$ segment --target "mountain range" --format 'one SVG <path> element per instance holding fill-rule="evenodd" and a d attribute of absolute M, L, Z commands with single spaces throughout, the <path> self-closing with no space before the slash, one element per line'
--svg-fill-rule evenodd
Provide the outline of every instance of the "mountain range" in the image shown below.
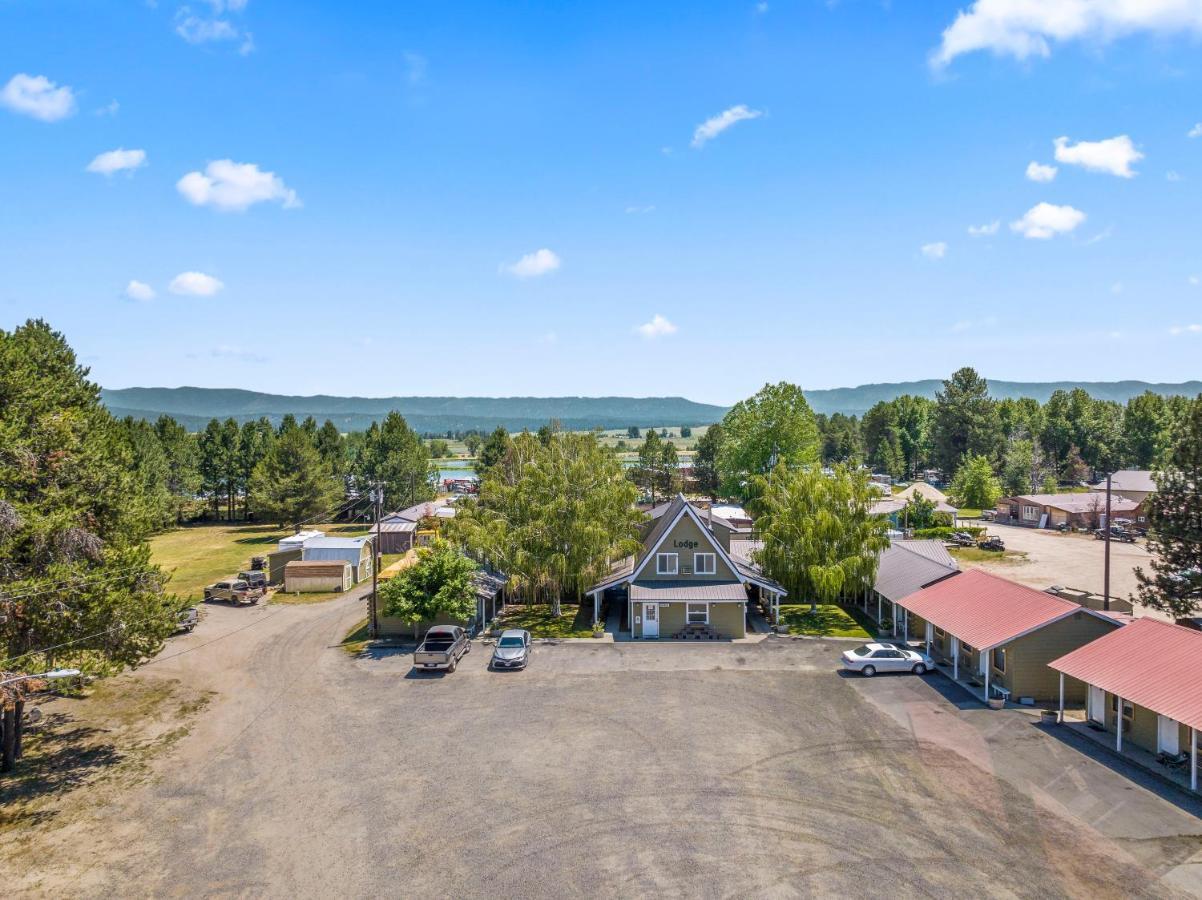
<path fill-rule="evenodd" d="M 240 422 L 265 416 L 276 424 L 285 414 L 331 421 L 343 431 L 361 430 L 393 410 L 399 411 L 416 431 L 429 434 L 474 430 L 487 432 L 501 425 L 510 430 L 535 429 L 555 418 L 568 430 L 658 426 L 703 425 L 721 420 L 728 408 L 677 397 L 503 397 L 388 397 L 286 396 L 236 389 L 135 387 L 102 390 L 102 398 L 115 416 L 154 419 L 165 412 L 193 430 L 200 430 L 210 419 L 231 417 Z M 1018 382 L 989 381 L 990 391 L 995 398 L 1030 397 L 1045 403 L 1054 391 L 1082 388 L 1096 398 L 1123 402 L 1148 390 L 1158 393 L 1194 396 L 1202 392 L 1202 380 L 1176 384 L 1157 384 L 1138 381 L 1098 382 Z M 907 393 L 933 399 L 943 383 L 939 378 L 918 381 L 862 385 L 857 387 L 805 391 L 815 412 L 861 415 L 875 404 Z"/>

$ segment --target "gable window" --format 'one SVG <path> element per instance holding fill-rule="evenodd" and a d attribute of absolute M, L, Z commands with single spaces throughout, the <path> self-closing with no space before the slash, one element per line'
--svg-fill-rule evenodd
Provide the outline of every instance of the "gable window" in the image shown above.
<path fill-rule="evenodd" d="M 678 574 L 679 568 L 679 555 L 676 553 L 658 553 L 656 560 L 656 572 L 660 575 L 673 575 Z"/>
<path fill-rule="evenodd" d="M 712 575 L 716 574 L 716 554 L 712 553 L 694 553 L 694 570 L 696 575 Z"/>
<path fill-rule="evenodd" d="M 709 605 L 706 603 L 688 603 L 686 611 L 686 620 L 687 624 L 708 624 L 709 618 Z"/>

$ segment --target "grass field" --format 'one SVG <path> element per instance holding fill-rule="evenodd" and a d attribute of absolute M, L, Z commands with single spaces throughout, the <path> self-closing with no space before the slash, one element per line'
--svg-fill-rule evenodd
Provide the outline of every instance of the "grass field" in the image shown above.
<path fill-rule="evenodd" d="M 248 567 L 251 556 L 265 555 L 275 549 L 278 541 L 292 531 L 259 524 L 238 524 L 221 523 L 183 527 L 151 538 L 152 561 L 171 575 L 166 590 L 188 600 L 201 600 L 205 586 L 225 576 L 232 575 Z M 325 532 L 329 535 L 356 536 L 368 533 L 361 525 L 335 525 L 312 526 Z"/>
<path fill-rule="evenodd" d="M 520 605 L 507 605 L 498 617 L 499 621 L 494 631 L 510 628 L 519 628 L 528 630 L 534 638 L 592 638 L 592 604 L 577 605 L 573 604 L 562 604 L 560 617 L 553 616 L 549 605 L 542 604 Z"/>
<path fill-rule="evenodd" d="M 781 605 L 780 610 L 782 623 L 787 625 L 790 634 L 813 636 L 868 639 L 872 636 L 868 629 L 876 630 L 874 624 L 858 610 L 844 608 L 831 604 L 819 604 L 816 613 L 812 612 L 809 604 L 803 605 Z"/>
<path fill-rule="evenodd" d="M 1028 554 L 1020 551 L 994 551 L 986 550 L 976 547 L 954 547 L 949 549 L 949 553 L 958 560 L 971 563 L 988 562 L 999 563 L 1021 563 L 1027 559 Z"/>

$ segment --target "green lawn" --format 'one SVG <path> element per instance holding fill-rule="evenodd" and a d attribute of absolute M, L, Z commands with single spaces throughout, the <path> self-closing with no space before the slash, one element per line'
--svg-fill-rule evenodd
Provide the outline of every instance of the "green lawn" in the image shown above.
<path fill-rule="evenodd" d="M 1025 561 L 1028 555 L 1027 553 L 1018 551 L 995 551 L 985 550 L 978 547 L 954 547 L 949 549 L 949 553 L 961 562 L 970 563 L 979 563 L 983 562 L 1016 564 Z"/>
<path fill-rule="evenodd" d="M 976 508 L 966 508 L 958 508 L 958 517 L 961 519 L 979 519 L 981 514 L 981 510 Z"/>
<path fill-rule="evenodd" d="M 204 586 L 248 568 L 251 556 L 263 556 L 276 549 L 277 541 L 291 533 L 291 529 L 280 529 L 269 525 L 220 523 L 182 527 L 151 538 L 152 561 L 171 575 L 166 589 L 185 600 L 201 600 Z M 366 530 L 360 525 L 327 525 L 314 527 L 330 535 L 355 536 L 366 534 Z"/>
<path fill-rule="evenodd" d="M 788 628 L 790 634 L 827 637 L 857 638 L 867 640 L 872 637 L 868 629 L 875 633 L 875 625 L 858 610 L 845 608 L 832 604 L 819 604 L 816 613 L 811 612 L 810 604 L 784 605 L 780 607 L 781 620 Z"/>
<path fill-rule="evenodd" d="M 368 629 L 369 621 L 365 618 L 360 622 L 345 636 L 340 645 L 344 651 L 353 656 L 360 654 L 365 650 L 369 643 Z"/>
<path fill-rule="evenodd" d="M 507 605 L 499 616 L 499 621 L 494 630 L 509 628 L 520 628 L 528 630 L 534 638 L 592 638 L 592 604 L 577 605 L 565 603 L 561 605 L 561 615 L 557 618 L 552 615 L 550 606 L 543 604 L 520 605 L 516 604 Z"/>

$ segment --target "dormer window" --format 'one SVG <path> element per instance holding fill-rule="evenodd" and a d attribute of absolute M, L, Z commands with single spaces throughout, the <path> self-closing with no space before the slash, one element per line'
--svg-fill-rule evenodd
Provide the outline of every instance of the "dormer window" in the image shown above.
<path fill-rule="evenodd" d="M 694 563 L 694 571 L 696 575 L 712 575 L 716 574 L 716 554 L 712 553 L 694 553 L 693 559 Z"/>
<path fill-rule="evenodd" d="M 656 571 L 658 575 L 676 575 L 679 571 L 679 554 L 675 553 L 658 553 L 656 559 Z"/>

